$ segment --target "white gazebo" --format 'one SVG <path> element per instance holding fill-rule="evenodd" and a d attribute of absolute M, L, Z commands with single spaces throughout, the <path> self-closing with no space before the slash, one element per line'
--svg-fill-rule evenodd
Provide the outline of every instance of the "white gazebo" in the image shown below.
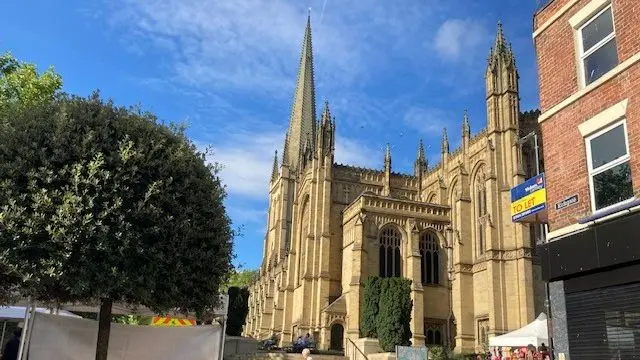
<path fill-rule="evenodd" d="M 547 314 L 541 313 L 534 321 L 517 330 L 489 339 L 489 347 L 524 347 L 531 344 L 537 348 L 539 346 L 543 343 L 548 346 L 549 346 Z"/>

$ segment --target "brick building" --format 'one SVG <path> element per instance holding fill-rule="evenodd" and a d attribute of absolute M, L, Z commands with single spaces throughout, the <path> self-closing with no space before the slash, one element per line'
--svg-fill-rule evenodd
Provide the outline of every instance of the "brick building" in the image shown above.
<path fill-rule="evenodd" d="M 579 359 L 630 359 L 640 353 L 640 210 L 640 115 L 640 0 L 549 0 L 534 16 L 534 40 L 538 61 L 541 114 L 539 118 L 545 147 L 544 154 L 549 226 L 548 241 L 540 250 L 544 277 L 549 283 L 553 341 L 556 355 L 563 354 Z"/>

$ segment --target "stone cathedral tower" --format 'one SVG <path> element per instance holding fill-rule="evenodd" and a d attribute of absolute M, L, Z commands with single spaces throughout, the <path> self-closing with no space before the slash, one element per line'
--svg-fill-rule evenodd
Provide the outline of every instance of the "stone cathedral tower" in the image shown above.
<path fill-rule="evenodd" d="M 486 83 L 487 127 L 472 135 L 467 112 L 461 115 L 462 139 L 460 147 L 451 152 L 447 133 L 443 128 L 440 163 L 432 167 L 426 162 L 423 143 L 419 141 L 413 174 L 400 174 L 392 171 L 392 154 L 388 146 L 381 163 L 382 170 L 360 168 L 334 163 L 336 122 L 326 101 L 318 120 L 316 113 L 311 23 L 307 18 L 291 114 L 280 163 L 276 151 L 269 189 L 268 229 L 265 237 L 263 258 L 258 277 L 251 286 L 250 309 L 244 333 L 262 340 L 276 332 L 284 346 L 300 335 L 310 332 L 321 349 L 343 349 L 346 338 L 358 339 L 362 283 L 367 276 L 401 276 L 412 279 L 413 312 L 410 326 L 414 344 L 446 344 L 460 351 L 472 351 L 482 348 L 489 338 L 518 328 L 530 322 L 542 311 L 543 285 L 532 249 L 533 235 L 528 226 L 512 223 L 509 211 L 511 187 L 534 174 L 527 174 L 533 154 L 526 156 L 516 141 L 525 118 L 530 128 L 537 113 L 519 113 L 518 74 L 512 49 L 507 44 L 500 24 L 488 61 Z"/>

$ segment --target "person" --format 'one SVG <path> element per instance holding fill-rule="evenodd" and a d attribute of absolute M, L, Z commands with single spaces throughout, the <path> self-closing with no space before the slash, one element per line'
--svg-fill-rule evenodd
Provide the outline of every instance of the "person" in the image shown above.
<path fill-rule="evenodd" d="M 306 360 L 312 360 L 312 358 L 310 356 L 310 350 L 307 348 L 306 348 L 302 350 L 302 358 Z"/>
<path fill-rule="evenodd" d="M 18 357 L 18 353 L 19 351 L 21 334 L 22 334 L 23 323 L 19 323 L 17 327 L 13 332 L 13 336 L 6 345 L 3 352 L 2 360 L 16 360 Z"/>

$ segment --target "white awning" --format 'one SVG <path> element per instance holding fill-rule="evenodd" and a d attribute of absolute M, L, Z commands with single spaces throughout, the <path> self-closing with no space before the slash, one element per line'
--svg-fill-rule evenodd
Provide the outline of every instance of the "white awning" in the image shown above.
<path fill-rule="evenodd" d="M 537 347 L 543 343 L 548 346 L 549 343 L 548 338 L 548 326 L 546 314 L 541 313 L 534 321 L 519 329 L 506 334 L 494 337 L 489 339 L 489 347 L 524 347 L 531 344 Z"/>
<path fill-rule="evenodd" d="M 22 321 L 24 320 L 26 308 L 22 306 L 4 306 L 0 308 L 0 320 L 9 320 Z M 81 318 L 81 317 L 70 312 L 63 310 L 59 310 L 57 315 L 70 317 Z M 36 312 L 50 314 L 55 314 L 55 312 L 50 309 L 42 308 L 36 308 Z"/>

